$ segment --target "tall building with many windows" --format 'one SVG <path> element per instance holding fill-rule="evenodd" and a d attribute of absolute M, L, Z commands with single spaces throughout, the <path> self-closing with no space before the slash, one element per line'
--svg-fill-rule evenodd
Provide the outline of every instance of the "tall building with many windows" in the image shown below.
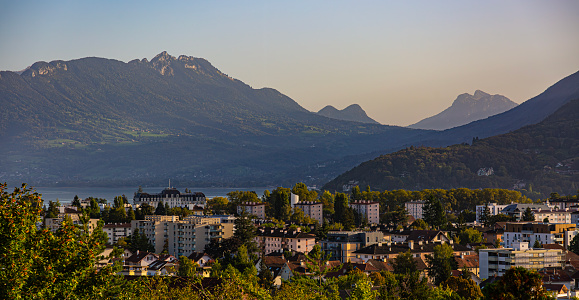
<path fill-rule="evenodd" d="M 354 201 L 350 203 L 350 207 L 360 214 L 364 217 L 366 217 L 369 224 L 379 224 L 379 202 L 373 201 L 360 200 L 358 201 Z"/>
<path fill-rule="evenodd" d="M 502 276 L 506 271 L 512 267 L 523 267 L 532 270 L 537 270 L 548 267 L 563 268 L 565 255 L 561 249 L 530 249 L 527 242 L 514 242 L 511 248 L 489 249 L 479 249 L 479 265 L 480 271 L 479 275 L 481 279 L 486 279 L 493 275 Z"/>

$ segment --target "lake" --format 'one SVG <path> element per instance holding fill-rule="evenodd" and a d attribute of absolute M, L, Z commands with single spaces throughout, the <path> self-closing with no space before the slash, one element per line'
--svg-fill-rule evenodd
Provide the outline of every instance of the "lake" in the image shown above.
<path fill-rule="evenodd" d="M 77 195 L 82 199 L 89 197 L 102 198 L 106 199 L 110 202 L 112 202 L 115 196 L 126 195 L 126 196 L 132 204 L 133 195 L 138 189 L 138 187 L 117 187 L 113 188 L 93 187 L 33 187 L 38 193 L 42 194 L 42 198 L 45 202 L 58 200 L 62 203 L 71 203 L 75 195 Z M 266 189 L 274 189 L 270 187 L 228 188 L 194 188 L 186 187 L 193 192 L 203 192 L 207 198 L 212 198 L 218 196 L 225 197 L 228 192 L 240 190 L 243 191 L 255 191 L 260 198 Z M 143 187 L 143 191 L 149 193 L 160 193 L 165 187 Z M 184 193 L 185 187 L 175 187 L 182 193 Z M 11 191 L 13 187 L 8 186 L 8 190 Z"/>

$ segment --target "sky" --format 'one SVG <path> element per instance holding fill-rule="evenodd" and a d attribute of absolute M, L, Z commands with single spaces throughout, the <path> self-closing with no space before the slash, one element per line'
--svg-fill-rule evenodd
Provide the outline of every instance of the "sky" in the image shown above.
<path fill-rule="evenodd" d="M 37 61 L 68 60 L 92 56 L 115 59 L 127 62 L 136 58 L 152 58 L 163 50 L 174 56 L 184 55 L 205 58 L 224 73 L 256 88 L 269 87 L 279 90 L 310 111 L 317 111 L 327 105 L 342 109 L 353 103 L 360 104 L 370 117 L 383 124 L 406 126 L 444 110 L 462 93 L 472 93 L 479 89 L 491 94 L 501 94 L 520 104 L 537 95 L 559 80 L 579 70 L 579 1 L 443 1 L 158 1 L 16 1 L 0 0 L 0 70 L 21 70 Z"/>

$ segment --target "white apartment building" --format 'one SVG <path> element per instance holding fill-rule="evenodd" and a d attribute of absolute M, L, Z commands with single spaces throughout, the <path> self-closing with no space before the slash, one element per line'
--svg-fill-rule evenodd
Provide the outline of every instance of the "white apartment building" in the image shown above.
<path fill-rule="evenodd" d="M 479 249 L 479 277 L 484 280 L 494 275 L 501 276 L 512 267 L 523 267 L 532 270 L 537 270 L 548 267 L 563 268 L 565 255 L 561 249 L 529 249 L 527 242 L 515 242 L 511 248 L 489 249 Z"/>
<path fill-rule="evenodd" d="M 489 203 L 486 205 L 477 205 L 476 208 L 476 221 L 477 223 L 481 223 L 481 217 L 486 207 L 490 208 L 489 209 L 489 214 L 492 215 L 498 215 L 504 208 L 508 206 L 509 205 L 500 205 L 496 203 Z"/>
<path fill-rule="evenodd" d="M 535 221 L 541 222 L 546 219 L 549 219 L 548 223 L 572 223 L 572 211 L 568 209 L 555 209 L 545 210 L 539 209 L 531 211 L 535 214 Z"/>
<path fill-rule="evenodd" d="M 379 202 L 375 201 L 359 200 L 361 201 L 353 201 L 348 205 L 361 215 L 366 217 L 369 224 L 379 224 Z"/>
<path fill-rule="evenodd" d="M 535 222 L 510 222 L 506 224 L 503 236 L 505 247 L 509 248 L 515 244 L 525 242 L 532 246 L 537 241 L 542 244 L 558 244 L 562 246 L 566 249 L 575 235 L 577 234 L 576 228 L 576 224 L 555 224 Z"/>
<path fill-rule="evenodd" d="M 405 204 L 405 208 L 409 215 L 413 216 L 416 219 L 423 219 L 423 208 L 426 202 L 427 201 L 418 200 L 420 201 L 414 201 L 406 202 Z"/>

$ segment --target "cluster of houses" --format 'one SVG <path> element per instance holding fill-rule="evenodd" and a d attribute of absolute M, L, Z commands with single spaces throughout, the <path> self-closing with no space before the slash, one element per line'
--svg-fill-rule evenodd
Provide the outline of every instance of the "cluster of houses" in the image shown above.
<path fill-rule="evenodd" d="M 579 216 L 579 203 L 571 201 L 553 201 L 542 204 L 521 204 L 499 205 L 495 203 L 476 207 L 477 219 L 471 226 L 480 231 L 484 239 L 483 243 L 461 245 L 454 242 L 453 233 L 435 230 L 393 230 L 379 225 L 379 203 L 371 201 L 356 201 L 349 204 L 368 219 L 369 229 L 357 231 L 329 231 L 322 240 L 302 229 L 258 227 L 255 243 L 264 254 L 256 264 L 259 272 L 263 264 L 272 272 L 276 285 L 297 275 L 313 274 L 305 254 L 319 245 L 322 251 L 331 255 L 326 265 L 332 272 L 327 272 L 326 277 L 336 277 L 345 274 L 348 270 L 357 269 L 367 274 L 384 270 L 393 271 L 394 260 L 402 253 L 410 252 L 422 276 L 428 277 L 426 256 L 432 254 L 436 245 L 447 244 L 451 247 L 458 269 L 452 273 L 458 275 L 467 270 L 475 282 L 483 286 L 501 276 L 511 267 L 522 267 L 538 271 L 543 277 L 544 287 L 559 297 L 569 297 L 579 290 L 579 256 L 567 250 L 576 233 Z M 214 240 L 218 241 L 233 236 L 235 216 L 226 215 L 209 215 L 195 214 L 181 219 L 177 216 L 163 216 L 153 215 L 124 224 L 108 224 L 103 227 L 111 244 L 138 231 L 146 236 L 155 248 L 155 253 L 125 251 L 122 260 L 124 267 L 120 274 L 129 276 L 176 275 L 179 267 L 179 257 L 185 256 L 197 263 L 199 275 L 209 276 L 212 258 L 204 252 L 207 244 Z M 520 220 L 527 208 L 531 209 L 537 221 L 499 222 L 485 229 L 480 223 L 480 217 L 485 209 L 491 215 L 502 213 Z M 135 195 L 135 204 L 144 203 L 155 206 L 155 201 L 163 201 L 173 206 L 181 205 L 179 191 L 170 190 L 157 195 Z M 292 195 L 291 205 L 303 209 L 305 214 L 316 220 L 321 220 L 323 208 L 320 202 L 300 202 L 296 195 Z M 260 219 L 265 219 L 265 208 L 263 203 L 247 202 L 238 206 L 239 213 L 244 210 Z M 58 218 L 44 220 L 51 230 L 57 228 L 64 217 L 68 216 L 78 221 L 78 213 L 70 207 L 62 208 Z M 417 220 L 422 218 L 424 201 L 413 201 L 405 204 L 408 214 Z M 186 206 L 205 207 L 204 196 L 196 193 L 185 196 Z M 90 220 L 90 230 L 95 227 L 98 220 Z M 102 260 L 99 264 L 109 264 L 115 260 Z"/>

